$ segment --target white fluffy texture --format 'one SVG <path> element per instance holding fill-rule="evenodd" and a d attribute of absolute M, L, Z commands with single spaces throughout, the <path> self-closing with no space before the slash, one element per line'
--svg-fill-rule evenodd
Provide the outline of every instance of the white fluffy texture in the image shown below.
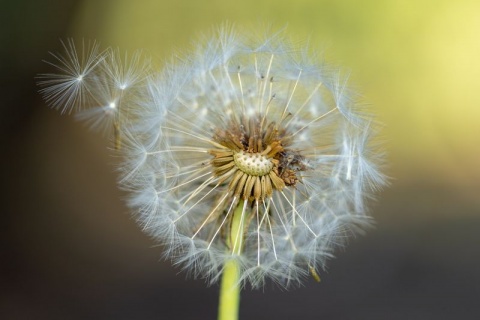
<path fill-rule="evenodd" d="M 112 49 L 100 52 L 96 44 L 83 46 L 82 53 L 78 53 L 72 40 L 64 44 L 65 55 L 54 54 L 55 63 L 51 63 L 61 74 L 41 75 L 42 93 L 51 105 L 65 112 L 82 110 L 78 117 L 87 121 L 94 127 L 109 129 L 112 124 L 121 131 L 121 146 L 125 159 L 121 167 L 121 185 L 132 193 L 129 203 L 145 231 L 166 246 L 166 255 L 194 275 L 215 282 L 221 275 L 223 266 L 228 259 L 236 259 L 241 265 L 241 281 L 260 288 L 268 278 L 285 287 L 298 284 L 313 270 L 322 269 L 336 246 L 341 245 L 349 235 L 369 225 L 365 202 L 386 180 L 379 170 L 382 156 L 370 143 L 375 130 L 372 118 L 364 111 L 337 72 L 318 62 L 316 57 L 310 58 L 307 49 L 298 50 L 279 34 L 259 40 L 239 36 L 232 29 L 222 28 L 213 38 L 200 40 L 192 54 L 176 59 L 157 74 L 151 72 L 148 61 L 144 61 L 138 53 L 129 58 Z M 266 123 L 275 122 L 290 138 L 289 150 L 304 157 L 303 168 L 297 168 L 298 183 L 273 192 L 272 196 L 263 200 L 243 202 L 241 223 L 246 230 L 242 249 L 228 247 L 225 239 L 233 212 L 242 203 L 228 191 L 229 178 L 222 183 L 214 173 L 209 150 L 217 148 L 213 139 L 216 130 L 228 130 L 231 118 L 252 117 L 257 115 L 264 117 Z M 261 171 L 270 170 L 268 162 Z"/>
<path fill-rule="evenodd" d="M 124 184 L 135 192 L 130 201 L 144 230 L 167 246 L 166 255 L 196 276 L 204 277 L 213 282 L 219 278 L 225 261 L 236 258 L 240 264 L 242 281 L 256 287 L 262 286 L 268 278 L 286 287 L 293 284 L 299 284 L 312 268 L 324 268 L 326 260 L 331 257 L 334 247 L 342 243 L 348 234 L 368 225 L 370 220 L 365 211 L 364 199 L 370 196 L 372 191 L 384 183 L 384 178 L 377 168 L 381 160 L 370 147 L 370 138 L 373 129 L 372 120 L 356 103 L 337 73 L 310 61 L 306 52 L 296 50 L 279 36 L 260 41 L 240 37 L 231 30 L 224 29 L 210 40 L 196 44 L 194 53 L 168 65 L 161 74 L 151 79 L 143 107 L 137 111 L 133 132 L 137 138 L 127 153 Z M 265 115 L 267 122 L 274 121 L 286 129 L 293 139 L 289 149 L 297 151 L 306 158 L 307 170 L 298 172 L 301 181 L 294 187 L 287 187 L 280 191 L 275 190 L 271 198 L 247 204 L 243 207 L 242 218 L 247 228 L 244 247 L 240 254 L 232 254 L 225 242 L 223 230 L 239 201 L 228 192 L 228 181 L 219 184 L 210 164 L 212 157 L 207 151 L 215 147 L 211 140 L 216 129 L 228 130 L 230 116 L 253 116 L 257 114 Z M 219 217 L 214 214 L 219 207 L 224 214 Z"/>
<path fill-rule="evenodd" d="M 45 62 L 54 67 L 57 73 L 42 74 L 38 76 L 38 85 L 42 87 L 40 91 L 45 99 L 52 107 L 60 109 L 62 113 L 70 113 L 74 111 L 78 119 L 86 122 L 93 129 L 107 133 L 111 133 L 114 126 L 119 127 L 125 121 L 130 119 L 128 111 L 134 108 L 139 98 L 139 91 L 144 91 L 146 77 L 151 74 L 150 60 L 144 58 L 140 51 L 135 52 L 131 57 L 126 54 L 122 56 L 119 50 L 110 48 L 100 51 L 98 42 L 82 41 L 81 45 L 77 46 L 72 39 L 62 42 L 64 53 L 51 53 L 55 62 Z"/>

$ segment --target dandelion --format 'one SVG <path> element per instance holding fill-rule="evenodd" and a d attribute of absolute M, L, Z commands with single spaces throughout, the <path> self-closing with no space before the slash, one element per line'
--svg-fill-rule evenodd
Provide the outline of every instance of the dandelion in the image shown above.
<path fill-rule="evenodd" d="M 335 250 L 352 233 L 360 231 L 370 224 L 365 202 L 386 181 L 379 169 L 383 156 L 372 143 L 376 125 L 338 71 L 318 62 L 318 56 L 311 57 L 307 49 L 297 49 L 280 34 L 258 40 L 238 35 L 232 28 L 222 28 L 210 39 L 196 44 L 193 53 L 174 60 L 158 73 L 146 72 L 136 57 L 127 64 L 120 63 L 118 54 L 100 54 L 87 65 L 103 71 L 96 78 L 97 96 L 105 97 L 105 103 L 84 116 L 94 122 L 103 120 L 99 113 L 115 112 L 122 86 L 136 88 L 125 106 L 125 120 L 119 128 L 122 132 L 122 149 L 125 159 L 121 165 L 121 186 L 131 192 L 130 203 L 143 230 L 166 246 L 165 255 L 196 277 L 202 277 L 214 284 L 224 273 L 224 285 L 238 288 L 244 283 L 256 288 L 263 286 L 268 279 L 285 287 L 300 284 L 309 274 L 319 281 L 318 274 Z M 60 76 L 42 82 L 47 101 L 66 111 L 81 102 L 84 91 L 70 89 L 70 81 L 79 86 L 78 74 L 90 75 L 91 68 L 76 68 L 64 68 L 68 75 L 62 89 L 57 83 Z M 60 57 L 60 61 L 64 66 L 66 59 Z"/>
<path fill-rule="evenodd" d="M 131 203 L 144 230 L 168 246 L 166 255 L 196 276 L 204 277 L 215 283 L 228 261 L 235 260 L 240 269 L 240 280 L 260 288 L 268 278 L 286 287 L 300 283 L 305 276 L 323 268 L 327 259 L 331 257 L 335 246 L 342 243 L 348 233 L 368 225 L 370 220 L 365 211 L 364 199 L 385 181 L 377 166 L 380 159 L 370 147 L 370 137 L 374 128 L 372 118 L 363 111 L 336 71 L 308 59 L 308 53 L 292 49 L 279 34 L 256 43 L 223 28 L 211 41 L 197 45 L 194 53 L 167 66 L 165 71 L 149 82 L 149 90 L 142 108 L 138 110 L 135 126 L 138 139 L 126 155 L 132 170 L 124 169 L 129 175 L 123 182 L 134 192 Z M 239 225 L 232 232 L 237 216 Z"/>

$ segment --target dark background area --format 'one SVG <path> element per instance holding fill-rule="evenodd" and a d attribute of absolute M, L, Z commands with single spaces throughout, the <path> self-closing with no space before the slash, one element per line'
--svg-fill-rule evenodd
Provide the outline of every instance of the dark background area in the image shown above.
<path fill-rule="evenodd" d="M 2 184 L 2 200 L 0 226 L 0 319 L 212 319 L 216 317 L 218 286 L 207 287 L 202 280 L 186 279 L 186 275 L 161 258 L 162 248 L 156 246 L 138 228 L 123 202 L 124 194 L 116 188 L 115 162 L 106 147 L 105 141 L 68 116 L 63 116 L 47 107 L 37 92 L 34 76 L 47 68 L 41 60 L 48 57 L 47 52 L 59 49 L 59 39 L 70 35 L 69 25 L 79 1 L 2 1 L 0 41 L 0 129 Z M 407 176 L 393 177 L 392 186 L 382 192 L 371 211 L 378 225 L 365 235 L 351 240 L 346 249 L 337 251 L 337 258 L 331 261 L 319 285 L 310 278 L 302 288 L 286 291 L 268 284 L 263 290 L 242 292 L 240 319 L 478 319 L 480 315 L 480 228 L 480 199 L 476 195 L 480 189 L 480 182 L 469 183 L 464 188 L 438 182 L 419 170 Z M 392 158 L 392 167 L 400 165 Z"/>

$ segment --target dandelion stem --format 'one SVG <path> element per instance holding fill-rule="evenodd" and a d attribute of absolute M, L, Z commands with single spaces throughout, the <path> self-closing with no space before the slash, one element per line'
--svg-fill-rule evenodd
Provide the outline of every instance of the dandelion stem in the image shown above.
<path fill-rule="evenodd" d="M 240 253 L 243 246 L 243 242 L 244 226 L 242 218 L 245 210 L 243 201 L 240 201 L 235 210 L 232 217 L 230 235 L 228 238 L 228 244 L 231 250 L 236 250 L 233 252 L 232 259 L 227 260 L 224 266 L 220 290 L 218 320 L 237 320 L 239 312 L 240 292 L 240 281 L 239 283 L 240 270 L 238 262 L 235 258 L 236 254 Z M 232 247 L 235 242 L 235 249 Z"/>
<path fill-rule="evenodd" d="M 238 262 L 232 259 L 231 259 L 225 263 L 225 267 L 223 272 L 221 285 L 220 292 L 219 309 L 218 320 L 238 320 L 238 315 L 240 296 L 240 287 L 238 283 L 239 273 L 239 269 Z"/>

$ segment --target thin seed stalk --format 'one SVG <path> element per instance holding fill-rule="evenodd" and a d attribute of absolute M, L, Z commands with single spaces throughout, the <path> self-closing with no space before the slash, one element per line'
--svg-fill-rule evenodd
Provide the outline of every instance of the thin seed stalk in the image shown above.
<path fill-rule="evenodd" d="M 240 293 L 240 268 L 237 260 L 233 258 L 225 262 L 221 283 L 219 301 L 219 305 L 218 320 L 238 320 L 239 313 Z M 242 217 L 243 209 L 243 201 L 240 201 L 233 214 L 231 225 L 230 234 L 228 238 L 228 243 L 230 250 L 235 251 L 233 255 L 239 254 L 243 248 L 244 220 Z"/>

